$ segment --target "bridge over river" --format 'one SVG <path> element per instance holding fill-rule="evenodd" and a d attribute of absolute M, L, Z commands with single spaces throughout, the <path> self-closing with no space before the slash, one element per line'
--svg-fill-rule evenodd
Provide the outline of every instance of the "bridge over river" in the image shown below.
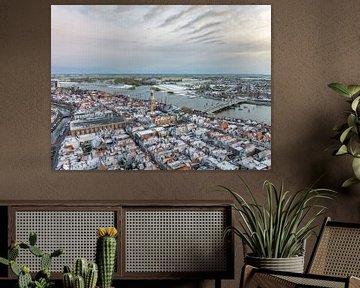
<path fill-rule="evenodd" d="M 224 110 L 232 106 L 235 106 L 240 104 L 244 104 L 261 105 L 269 106 L 271 105 L 271 101 L 263 100 L 258 100 L 246 99 L 242 98 L 244 99 L 235 99 L 230 101 L 222 102 L 214 106 L 212 106 L 204 110 L 204 112 L 211 113 L 220 112 L 218 111 Z"/>
<path fill-rule="evenodd" d="M 220 103 L 217 105 L 209 108 L 205 110 L 205 112 L 210 113 L 214 113 L 225 109 L 229 107 L 238 105 L 239 104 L 247 103 L 248 101 L 249 100 L 241 99 L 235 99 L 235 100 L 224 102 L 226 103 Z"/>

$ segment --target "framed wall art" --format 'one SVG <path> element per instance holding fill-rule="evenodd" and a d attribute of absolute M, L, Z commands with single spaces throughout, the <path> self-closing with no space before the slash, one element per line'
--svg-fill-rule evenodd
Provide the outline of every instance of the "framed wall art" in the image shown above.
<path fill-rule="evenodd" d="M 51 5 L 51 146 L 52 169 L 57 170 L 266 170 L 271 168 L 271 5 Z"/>

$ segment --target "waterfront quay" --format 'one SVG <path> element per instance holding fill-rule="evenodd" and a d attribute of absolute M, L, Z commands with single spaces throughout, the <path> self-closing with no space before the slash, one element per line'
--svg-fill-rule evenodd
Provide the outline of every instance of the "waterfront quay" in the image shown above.
<path fill-rule="evenodd" d="M 60 104 L 64 107 L 72 107 L 69 110 L 70 116 L 63 125 L 68 129 L 62 128 L 57 139 L 53 160 L 53 169 L 58 170 L 240 170 L 266 170 L 271 168 L 271 125 L 251 120 L 246 120 L 218 117 L 215 114 L 172 105 L 156 100 L 152 91 L 147 99 L 135 99 L 125 95 L 120 95 L 97 91 L 77 90 L 62 88 L 53 89 L 51 96 L 52 106 L 52 131 L 56 131 L 62 113 L 58 108 Z"/>

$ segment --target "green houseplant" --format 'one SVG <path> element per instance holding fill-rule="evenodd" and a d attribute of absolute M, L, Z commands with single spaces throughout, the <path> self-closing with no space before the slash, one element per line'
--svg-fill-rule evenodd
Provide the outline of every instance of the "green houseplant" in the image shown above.
<path fill-rule="evenodd" d="M 338 147 L 334 153 L 336 155 L 344 155 L 349 154 L 352 158 L 352 166 L 354 174 L 354 177 L 352 177 L 343 182 L 342 186 L 346 187 L 350 186 L 354 184 L 360 183 L 360 109 L 359 105 L 360 99 L 360 85 L 346 85 L 339 83 L 332 83 L 327 86 L 339 94 L 347 98 L 347 102 L 350 104 L 351 108 L 348 112 L 347 121 L 333 128 L 337 132 L 337 136 L 340 142 Z"/>
<path fill-rule="evenodd" d="M 267 195 L 267 201 L 266 205 L 261 205 L 256 199 L 254 194 L 246 183 L 242 180 L 245 187 L 245 191 L 252 201 L 248 201 L 238 193 L 226 187 L 220 186 L 231 194 L 235 200 L 233 207 L 238 213 L 240 217 L 239 227 L 232 226 L 225 230 L 226 234 L 232 232 L 241 238 L 245 247 L 248 247 L 251 253 L 245 255 L 245 263 L 253 266 L 275 270 L 283 270 L 295 272 L 303 272 L 304 260 L 304 243 L 314 232 L 316 220 L 324 213 L 326 207 L 317 202 L 322 199 L 332 199 L 331 195 L 334 191 L 327 189 L 304 188 L 294 193 L 285 190 L 283 183 L 279 189 L 272 182 L 265 180 L 264 185 Z"/>
<path fill-rule="evenodd" d="M 29 239 L 29 243 L 20 242 L 18 243 L 12 243 L 9 249 L 8 254 L 8 259 L 0 257 L 0 263 L 6 265 L 10 266 L 11 271 L 18 277 L 18 288 L 51 288 L 54 284 L 50 279 L 50 266 L 54 257 L 57 257 L 63 254 L 63 249 L 58 249 L 50 253 L 46 253 L 41 250 L 36 244 L 37 240 L 37 235 L 34 233 L 30 233 Z M 19 254 L 20 249 L 28 250 L 32 254 L 40 258 L 40 264 L 41 270 L 36 274 L 33 280 L 30 273 L 30 269 L 27 265 L 19 266 L 16 261 Z"/>

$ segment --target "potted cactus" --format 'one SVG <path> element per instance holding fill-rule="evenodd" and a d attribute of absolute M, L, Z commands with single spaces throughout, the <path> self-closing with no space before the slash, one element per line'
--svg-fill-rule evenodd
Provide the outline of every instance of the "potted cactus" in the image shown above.
<path fill-rule="evenodd" d="M 66 266 L 64 267 L 63 280 L 63 288 L 95 288 L 97 283 L 98 275 L 98 268 L 96 263 L 90 262 L 90 263 L 84 258 L 79 258 L 75 262 L 73 271 L 72 273 L 70 267 Z"/>
<path fill-rule="evenodd" d="M 111 288 L 112 277 L 114 269 L 116 254 L 116 245 L 117 247 L 116 237 L 118 233 L 117 229 L 114 227 L 101 227 L 97 229 L 97 237 L 98 235 L 96 250 L 96 259 L 99 271 L 99 288 Z"/>
<path fill-rule="evenodd" d="M 49 269 L 53 258 L 59 256 L 63 254 L 63 249 L 58 249 L 51 253 L 47 253 L 43 252 L 40 248 L 36 246 L 37 238 L 36 233 L 30 233 L 29 239 L 29 243 L 20 242 L 20 243 L 12 242 L 8 252 L 8 259 L 0 257 L 0 263 L 10 266 L 11 271 L 18 277 L 18 288 L 48 288 L 53 286 L 54 284 L 50 279 L 51 274 Z M 37 257 L 41 258 L 40 263 L 41 269 L 35 276 L 34 281 L 31 276 L 29 267 L 25 265 L 19 266 L 16 262 L 20 249 L 25 249 Z"/>

